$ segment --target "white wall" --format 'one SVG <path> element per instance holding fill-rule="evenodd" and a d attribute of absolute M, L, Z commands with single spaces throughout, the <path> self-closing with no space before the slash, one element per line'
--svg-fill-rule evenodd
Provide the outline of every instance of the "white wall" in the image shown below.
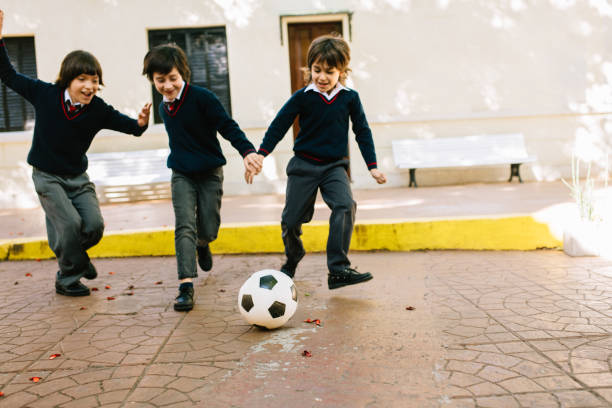
<path fill-rule="evenodd" d="M 98 0 L 82 1 L 4 0 L 5 35 L 35 35 L 39 78 L 53 82 L 64 54 L 79 47 L 93 52 L 101 62 L 107 87 L 99 95 L 125 113 L 135 115 L 141 105 L 152 98 L 149 83 L 140 73 L 147 46 L 147 29 L 213 26 L 226 26 L 233 116 L 257 146 L 269 122 L 291 93 L 286 41 L 281 45 L 281 16 L 343 13 L 351 16 L 352 86 L 359 91 L 374 134 L 379 162 L 390 181 L 386 186 L 408 185 L 408 173 L 396 170 L 390 153 L 391 140 L 405 138 L 453 137 L 471 134 L 523 132 L 529 153 L 538 156 L 538 161 L 521 169 L 526 180 L 551 180 L 569 176 L 570 157 L 578 140 L 578 154 L 597 161 L 599 170 L 611 141 L 612 125 L 612 6 L 604 0 L 497 0 L 333 0 L 187 0 L 177 1 L 147 0 Z M 284 191 L 284 167 L 292 152 L 289 134 L 266 162 L 266 173 L 248 188 L 242 181 L 241 159 L 228 143 L 223 144 L 227 158 L 225 194 Z M 420 186 L 430 185 L 503 180 L 509 176 L 507 167 L 418 171 Z M 167 143 L 163 125 L 153 126 L 139 139 L 104 131 L 94 142 L 91 151 L 165 147 Z M 1 171 L 24 174 L 24 164 L 31 136 L 27 133 L 0 134 Z M 378 188 L 368 174 L 354 141 L 350 147 L 355 188 Z M 13 188 L 0 181 L 0 206 Z"/>

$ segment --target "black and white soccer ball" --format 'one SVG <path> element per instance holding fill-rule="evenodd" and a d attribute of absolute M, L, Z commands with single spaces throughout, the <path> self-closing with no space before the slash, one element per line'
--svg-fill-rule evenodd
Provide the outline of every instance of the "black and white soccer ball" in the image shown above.
<path fill-rule="evenodd" d="M 279 327 L 286 323 L 293 315 L 297 308 L 298 302 L 297 290 L 292 279 L 282 272 L 268 269 L 253 273 L 244 283 L 239 291 L 238 298 L 238 305 L 240 312 L 246 321 L 251 324 L 271 329 Z"/>

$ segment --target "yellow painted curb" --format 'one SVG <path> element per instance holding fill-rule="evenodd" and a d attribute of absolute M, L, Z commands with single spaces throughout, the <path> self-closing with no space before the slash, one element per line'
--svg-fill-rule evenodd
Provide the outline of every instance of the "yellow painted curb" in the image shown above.
<path fill-rule="evenodd" d="M 382 250 L 393 251 L 404 251 L 434 249 L 493 250 L 533 250 L 543 248 L 559 248 L 563 245 L 550 231 L 548 224 L 537 222 L 532 216 L 512 216 L 500 218 L 456 219 L 452 220 L 378 221 L 356 223 L 350 250 L 359 251 Z M 125 231 L 107 233 L 98 245 L 89 251 L 90 257 L 114 257 L 174 255 L 174 231 L 167 228 L 144 231 Z M 219 254 L 262 253 L 283 253 L 280 225 L 226 224 L 221 227 L 218 239 L 211 244 L 212 253 Z M 46 259 L 55 257 L 44 238 L 31 238 L 16 240 L 0 241 L 0 260 Z M 307 252 L 325 251 L 329 225 L 325 222 L 313 222 L 303 226 L 303 241 Z"/>

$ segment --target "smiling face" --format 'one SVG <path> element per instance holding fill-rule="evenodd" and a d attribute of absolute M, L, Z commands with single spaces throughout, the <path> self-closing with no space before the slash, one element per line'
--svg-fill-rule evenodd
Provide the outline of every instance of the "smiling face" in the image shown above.
<path fill-rule="evenodd" d="M 153 72 L 153 82 L 155 87 L 157 91 L 161 94 L 169 101 L 173 101 L 178 95 L 182 87 L 184 82 L 182 77 L 175 66 L 171 71 L 166 74 L 164 74 L 157 72 Z"/>
<path fill-rule="evenodd" d="M 98 75 L 80 74 L 71 81 L 67 89 L 73 103 L 80 103 L 84 105 L 89 104 L 99 89 L 100 84 Z"/>
<path fill-rule="evenodd" d="M 313 82 L 320 92 L 324 93 L 328 93 L 332 91 L 336 86 L 338 82 L 341 72 L 337 67 L 331 67 L 325 63 L 320 62 L 320 60 L 318 60 L 312 64 L 311 69 L 311 78 Z"/>

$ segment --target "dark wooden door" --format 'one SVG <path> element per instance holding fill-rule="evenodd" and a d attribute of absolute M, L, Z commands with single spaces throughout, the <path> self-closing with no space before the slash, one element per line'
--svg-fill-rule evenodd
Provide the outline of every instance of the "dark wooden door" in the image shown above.
<path fill-rule="evenodd" d="M 291 81 L 291 90 L 292 94 L 305 85 L 301 68 L 306 66 L 308 49 L 311 42 L 316 38 L 322 35 L 332 33 L 342 34 L 342 21 L 335 22 L 307 23 L 296 23 L 288 25 L 288 38 L 290 63 Z M 299 130 L 298 120 L 296 119 L 293 126 L 294 134 L 295 139 Z"/>

